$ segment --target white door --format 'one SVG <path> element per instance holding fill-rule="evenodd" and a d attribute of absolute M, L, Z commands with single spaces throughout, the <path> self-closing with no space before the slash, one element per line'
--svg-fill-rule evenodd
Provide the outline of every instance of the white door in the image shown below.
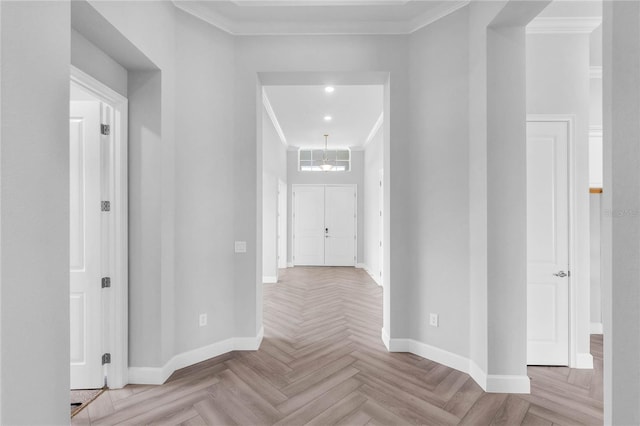
<path fill-rule="evenodd" d="M 285 182 L 279 181 L 278 194 L 278 228 L 277 232 L 278 244 L 278 268 L 287 268 L 287 219 L 286 221 L 287 213 L 287 185 Z"/>
<path fill-rule="evenodd" d="M 338 266 L 355 266 L 355 248 L 356 198 L 355 187 L 351 186 L 325 186 L 325 265 Z"/>
<path fill-rule="evenodd" d="M 527 336 L 528 342 L 527 363 L 531 365 L 569 365 L 569 272 L 568 267 L 569 263 L 568 164 L 568 124 L 564 122 L 527 122 L 527 255 L 528 261 L 527 284 Z"/>
<path fill-rule="evenodd" d="M 297 186 L 293 194 L 294 202 L 294 263 L 298 265 L 324 265 L 324 245 L 325 235 L 324 186 Z"/>
<path fill-rule="evenodd" d="M 82 389 L 101 388 L 104 383 L 101 359 L 102 325 L 100 292 L 101 292 L 101 195 L 100 129 L 101 103 L 96 101 L 71 102 L 70 115 L 70 362 L 70 383 L 72 389 Z"/>
<path fill-rule="evenodd" d="M 356 222 L 356 187 L 352 185 L 294 185 L 293 189 L 294 253 L 293 260 L 295 265 L 329 266 L 355 266 Z"/>

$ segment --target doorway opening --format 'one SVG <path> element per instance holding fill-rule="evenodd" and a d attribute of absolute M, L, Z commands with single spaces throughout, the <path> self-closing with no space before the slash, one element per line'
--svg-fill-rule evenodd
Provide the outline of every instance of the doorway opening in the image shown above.
<path fill-rule="evenodd" d="M 383 172 L 388 163 L 389 147 L 389 130 L 383 118 L 389 107 L 389 73 L 283 73 L 258 73 L 257 111 L 259 184 L 258 205 L 263 207 L 258 222 L 263 224 L 257 239 L 262 239 L 262 253 L 257 256 L 262 262 L 262 283 L 275 283 L 286 275 L 282 269 L 297 266 L 348 266 L 364 269 L 379 286 L 383 281 L 383 266 L 390 256 L 384 254 L 388 241 L 388 218 L 389 194 L 382 191 L 387 174 Z M 385 288 L 383 306 L 389 306 L 390 291 Z M 384 325 L 389 323 L 389 309 L 384 309 Z M 262 310 L 261 299 L 257 310 Z M 354 107 L 354 101 L 361 101 Z"/>
<path fill-rule="evenodd" d="M 121 388 L 128 383 L 128 273 L 127 184 L 127 99 L 75 67 L 71 67 L 70 74 L 70 273 L 70 351 L 71 389 Z"/>

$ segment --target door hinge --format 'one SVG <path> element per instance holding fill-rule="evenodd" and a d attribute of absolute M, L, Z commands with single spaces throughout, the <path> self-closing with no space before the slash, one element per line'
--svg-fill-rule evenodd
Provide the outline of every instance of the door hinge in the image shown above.
<path fill-rule="evenodd" d="M 101 123 L 100 128 L 101 135 L 110 135 L 110 125 L 108 124 L 102 124 Z"/>
<path fill-rule="evenodd" d="M 111 284 L 110 277 L 103 277 L 101 280 L 101 287 L 104 288 L 110 288 L 111 286 Z"/>
<path fill-rule="evenodd" d="M 109 364 L 111 363 L 111 355 L 110 353 L 106 353 L 102 355 L 102 365 Z"/>
<path fill-rule="evenodd" d="M 101 201 L 101 211 L 104 212 L 110 212 L 110 201 Z"/>

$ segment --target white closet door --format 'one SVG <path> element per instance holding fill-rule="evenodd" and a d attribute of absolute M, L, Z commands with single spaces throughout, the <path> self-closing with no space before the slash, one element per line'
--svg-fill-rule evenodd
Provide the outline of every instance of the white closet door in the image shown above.
<path fill-rule="evenodd" d="M 356 194 L 354 186 L 325 186 L 325 195 L 325 265 L 330 266 L 355 266 L 355 249 L 356 235 L 355 231 L 356 219 Z"/>
<path fill-rule="evenodd" d="M 527 127 L 527 255 L 528 259 L 527 300 L 527 338 L 528 342 L 527 363 L 537 365 L 568 365 L 569 357 L 569 273 L 568 269 L 569 257 L 568 240 L 569 236 L 568 193 L 568 128 L 566 122 L 528 122 Z"/>
<path fill-rule="evenodd" d="M 325 213 L 324 208 L 324 186 L 296 186 L 293 191 L 294 207 L 294 265 L 325 265 L 325 251 L 324 246 L 325 234 L 324 217 Z"/>

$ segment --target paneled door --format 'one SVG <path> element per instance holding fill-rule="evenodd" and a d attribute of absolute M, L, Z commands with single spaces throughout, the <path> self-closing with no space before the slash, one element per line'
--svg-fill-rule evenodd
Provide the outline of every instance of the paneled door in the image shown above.
<path fill-rule="evenodd" d="M 527 363 L 531 365 L 560 365 L 565 366 L 569 364 L 569 228 L 568 140 L 569 134 L 568 123 L 560 121 L 529 121 L 527 125 L 527 269 Z"/>
<path fill-rule="evenodd" d="M 356 195 L 354 186 L 339 186 L 327 185 L 325 188 L 325 265 L 336 266 L 355 266 L 355 235 L 356 212 L 355 207 Z"/>
<path fill-rule="evenodd" d="M 293 239 L 294 252 L 293 259 L 295 265 L 328 266 L 355 266 L 356 222 L 356 187 L 352 185 L 293 185 L 294 208 L 293 213 L 294 232 Z"/>
<path fill-rule="evenodd" d="M 293 212 L 294 234 L 294 264 L 299 265 L 325 265 L 324 253 L 325 235 L 325 215 L 324 186 L 296 186 L 293 192 L 294 208 Z"/>
<path fill-rule="evenodd" d="M 97 101 L 72 101 L 70 109 L 70 362 L 70 379 L 71 389 L 84 389 L 101 388 L 104 383 L 101 358 L 102 330 L 101 301 L 100 295 L 101 287 L 101 139 L 100 131 L 101 103 Z"/>

